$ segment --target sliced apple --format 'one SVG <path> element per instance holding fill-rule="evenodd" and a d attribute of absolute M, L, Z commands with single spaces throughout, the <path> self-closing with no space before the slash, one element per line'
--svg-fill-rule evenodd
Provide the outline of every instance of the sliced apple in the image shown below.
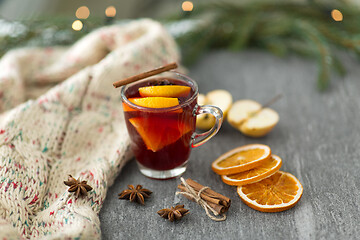
<path fill-rule="evenodd" d="M 214 90 L 207 93 L 206 98 L 207 103 L 205 104 L 213 105 L 218 107 L 222 110 L 224 118 L 226 118 L 228 112 L 231 107 L 233 101 L 232 96 L 228 91 L 224 90 Z"/>
<path fill-rule="evenodd" d="M 243 124 L 245 120 L 246 120 L 251 116 L 249 115 L 257 111 L 261 108 L 261 104 L 255 101 L 245 99 L 247 100 L 239 100 L 235 102 L 234 102 L 229 111 L 228 116 L 228 121 L 233 127 L 238 128 Z"/>
<path fill-rule="evenodd" d="M 248 136 L 255 137 L 260 137 L 264 136 L 272 130 L 274 126 L 278 123 L 279 119 L 279 115 L 273 110 L 269 108 L 265 108 L 251 117 L 241 125 L 240 130 L 242 133 Z"/>
<path fill-rule="evenodd" d="M 206 103 L 206 96 L 203 94 L 199 93 L 198 96 L 198 105 L 205 105 Z"/>
<path fill-rule="evenodd" d="M 222 111 L 225 119 L 232 103 L 232 96 L 228 91 L 224 90 L 212 90 L 214 91 L 210 91 L 205 97 L 203 94 L 199 94 L 198 100 L 198 104 L 201 105 L 211 105 L 219 107 Z M 197 116 L 197 119 L 196 126 L 201 129 L 206 130 L 210 129 L 215 123 L 215 119 L 212 115 L 208 114 L 202 114 Z"/>
<path fill-rule="evenodd" d="M 198 128 L 204 130 L 210 129 L 215 123 L 215 118 L 210 114 L 199 114 L 201 115 L 197 115 L 196 126 Z M 198 97 L 198 105 L 203 105 L 207 104 L 206 97 L 204 94 L 199 94 Z"/>
<path fill-rule="evenodd" d="M 261 137 L 269 133 L 278 122 L 279 120 L 279 115 L 273 109 L 267 108 L 261 109 L 261 105 L 255 101 L 249 100 L 239 100 L 234 103 L 229 111 L 228 117 L 228 121 L 231 125 L 239 130 L 244 134 L 248 136 L 255 137 Z"/>

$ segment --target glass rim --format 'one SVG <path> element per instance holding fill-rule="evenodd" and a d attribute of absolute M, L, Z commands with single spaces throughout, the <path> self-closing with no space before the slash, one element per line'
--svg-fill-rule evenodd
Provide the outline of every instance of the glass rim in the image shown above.
<path fill-rule="evenodd" d="M 198 86 L 196 82 L 194 80 L 187 76 L 183 74 L 173 70 L 172 70 L 168 72 L 170 72 L 182 77 L 184 79 L 176 79 L 179 80 L 186 81 L 191 83 L 192 84 L 195 91 L 194 91 L 193 95 L 184 102 L 178 105 L 172 107 L 162 108 L 153 108 L 143 107 L 135 104 L 129 101 L 125 94 L 126 89 L 133 85 L 143 81 L 148 81 L 152 78 L 146 78 L 142 80 L 131 83 L 126 85 L 121 88 L 121 98 L 126 104 L 135 109 L 153 112 L 167 112 L 177 110 L 190 103 L 197 97 L 198 93 Z"/>

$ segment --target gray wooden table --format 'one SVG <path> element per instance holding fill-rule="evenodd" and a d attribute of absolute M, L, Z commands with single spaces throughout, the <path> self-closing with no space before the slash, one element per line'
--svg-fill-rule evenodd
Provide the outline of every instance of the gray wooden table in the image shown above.
<path fill-rule="evenodd" d="M 263 103 L 281 92 L 284 97 L 271 107 L 280 114 L 280 122 L 268 136 L 258 139 L 249 138 L 234 130 L 226 121 L 216 137 L 192 152 L 187 171 L 184 175 L 198 181 L 231 198 L 233 203 L 224 222 L 215 222 L 209 219 L 198 205 L 180 196 L 175 196 L 180 179 L 164 181 L 151 180 L 139 174 L 135 161 L 128 162 L 109 191 L 100 215 L 102 234 L 103 239 L 285 239 L 360 239 L 360 73 L 360 63 L 347 56 L 343 57 L 348 73 L 344 79 L 340 79 L 335 76 L 328 91 L 321 93 L 316 89 L 317 66 L 315 62 L 303 60 L 296 57 L 281 59 L 263 52 L 251 51 L 236 53 L 218 51 L 206 54 L 189 70 L 189 75 L 198 82 L 200 91 L 204 93 L 214 89 L 225 89 L 231 92 L 235 100 L 240 99 L 253 99 Z M 236 192 L 236 188 L 223 184 L 219 177 L 210 169 L 211 162 L 223 153 L 233 148 L 249 143 L 261 143 L 269 145 L 274 153 L 280 156 L 283 160 L 282 170 L 292 173 L 302 182 L 304 189 L 303 197 L 294 208 L 280 213 L 262 213 L 248 207 L 241 201 Z M 117 194 L 126 188 L 127 184 L 141 184 L 154 192 L 151 198 L 142 206 L 125 201 L 118 200 Z M 178 222 L 172 224 L 156 214 L 157 210 L 177 204 L 182 203 L 192 212 Z"/>

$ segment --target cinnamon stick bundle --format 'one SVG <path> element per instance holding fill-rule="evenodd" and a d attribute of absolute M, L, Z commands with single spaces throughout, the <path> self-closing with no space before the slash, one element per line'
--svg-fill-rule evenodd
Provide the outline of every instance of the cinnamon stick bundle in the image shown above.
<path fill-rule="evenodd" d="M 219 214 L 222 214 L 226 212 L 229 208 L 231 204 L 231 199 L 218 193 L 214 191 L 209 188 L 208 188 L 201 192 L 200 197 L 211 207 Z M 187 181 L 186 182 L 189 186 L 193 188 L 197 195 L 199 191 L 205 187 L 197 182 L 189 178 L 185 180 Z M 186 187 L 182 184 L 178 185 L 178 187 L 181 191 L 182 192 L 188 192 Z M 187 198 L 194 201 L 194 199 L 190 197 L 185 195 Z"/>

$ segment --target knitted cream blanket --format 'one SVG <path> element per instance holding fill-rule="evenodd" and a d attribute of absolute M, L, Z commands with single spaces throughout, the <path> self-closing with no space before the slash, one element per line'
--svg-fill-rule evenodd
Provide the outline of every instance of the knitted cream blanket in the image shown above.
<path fill-rule="evenodd" d="M 22 49 L 14 50 L 5 55 L 0 62 L 0 156 L 0 239 L 17 239 L 21 238 L 38 239 L 101 239 L 100 225 L 98 214 L 105 199 L 107 190 L 127 160 L 131 158 L 129 147 L 129 139 L 124 122 L 119 91 L 113 88 L 112 82 L 154 68 L 169 62 L 178 61 L 179 55 L 174 41 L 159 23 L 149 20 L 137 20 L 128 24 L 104 27 L 88 35 L 69 48 L 62 47 Z M 87 197 L 77 199 L 74 194 L 70 194 L 62 181 L 67 180 L 68 174 L 86 181 L 94 188 Z M 25 102 L 28 98 L 36 98 L 45 87 L 61 82 L 36 99 Z"/>

